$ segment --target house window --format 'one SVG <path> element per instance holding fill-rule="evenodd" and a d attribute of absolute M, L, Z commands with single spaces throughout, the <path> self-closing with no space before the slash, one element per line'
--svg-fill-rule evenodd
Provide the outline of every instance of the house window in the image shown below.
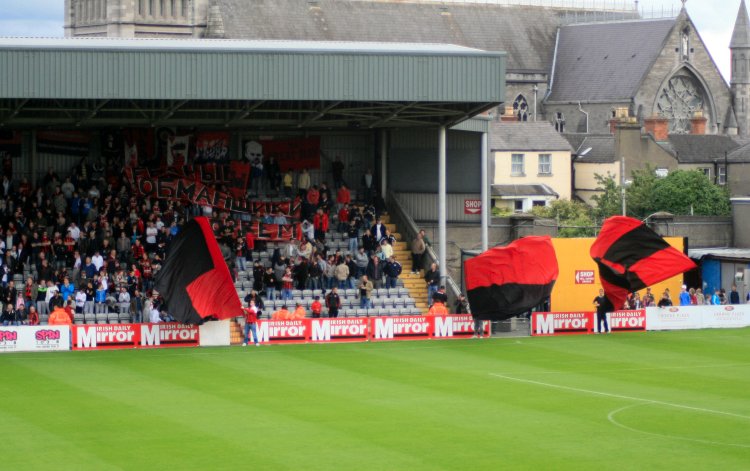
<path fill-rule="evenodd" d="M 552 173 L 551 168 L 551 154 L 539 154 L 538 171 L 539 175 L 549 175 Z"/>
<path fill-rule="evenodd" d="M 565 120 L 564 115 L 561 111 L 556 113 L 555 122 L 555 128 L 558 132 L 563 133 L 565 129 Z"/>
<path fill-rule="evenodd" d="M 524 154 L 512 154 L 512 158 L 511 175 L 514 176 L 524 176 Z"/>
<path fill-rule="evenodd" d="M 528 104 L 526 98 L 522 95 L 518 95 L 513 104 L 514 113 L 518 121 L 528 121 Z"/>
<path fill-rule="evenodd" d="M 698 171 L 702 172 L 706 177 L 710 179 L 711 177 L 711 171 L 710 167 L 704 167 L 702 168 L 698 168 Z"/>
<path fill-rule="evenodd" d="M 724 166 L 718 166 L 717 173 L 718 171 L 717 179 L 717 183 L 720 185 L 725 185 L 726 183 L 726 167 Z"/>
<path fill-rule="evenodd" d="M 546 201 L 542 200 L 535 200 L 532 202 L 532 206 L 535 207 L 545 207 L 546 205 Z"/>
<path fill-rule="evenodd" d="M 523 200 L 514 200 L 514 211 L 517 212 L 523 212 Z"/>

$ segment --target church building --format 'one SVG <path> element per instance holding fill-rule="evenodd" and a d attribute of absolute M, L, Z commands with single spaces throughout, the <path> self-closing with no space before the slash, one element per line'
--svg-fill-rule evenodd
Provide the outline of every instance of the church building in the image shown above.
<path fill-rule="evenodd" d="M 572 8 L 563 0 L 560 7 L 536 6 L 498 2 L 399 0 L 144 0 L 65 0 L 65 35 L 71 37 L 185 38 L 433 43 L 447 43 L 489 51 L 507 51 L 507 61 L 505 105 L 498 114 L 513 114 L 519 121 L 549 121 L 560 133 L 607 133 L 617 110 L 624 108 L 642 124 L 646 118 L 658 116 L 668 119 L 670 133 L 690 133 L 691 121 L 697 114 L 706 118 L 706 134 L 750 135 L 750 25 L 743 0 L 731 44 L 733 69 L 731 87 L 725 82 L 685 8 L 672 18 L 642 19 L 634 1 L 632 8 Z"/>

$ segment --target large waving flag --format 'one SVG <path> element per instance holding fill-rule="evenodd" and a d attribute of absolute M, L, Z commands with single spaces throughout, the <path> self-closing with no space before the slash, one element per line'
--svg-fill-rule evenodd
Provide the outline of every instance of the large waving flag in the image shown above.
<path fill-rule="evenodd" d="M 622 216 L 608 218 L 604 223 L 600 233 L 590 250 L 590 255 L 598 264 L 601 283 L 606 295 L 616 309 L 621 309 L 629 292 L 634 292 L 695 268 L 695 264 L 684 254 L 670 245 L 661 237 L 639 220 Z"/>
<path fill-rule="evenodd" d="M 206 317 L 213 316 L 221 320 L 241 315 L 241 304 L 228 268 L 222 256 L 221 250 L 211 229 L 208 219 L 204 217 L 197 217 L 186 224 L 171 244 L 166 260 L 156 278 L 155 288 L 161 293 L 167 303 L 167 311 L 179 322 L 194 324 L 201 324 Z"/>
<path fill-rule="evenodd" d="M 503 320 L 523 313 L 542 303 L 551 293 L 558 274 L 558 265 L 554 249 L 549 236 L 533 236 L 517 240 L 505 247 L 493 248 L 465 262 L 465 274 L 468 298 L 473 316 L 486 320 Z"/>

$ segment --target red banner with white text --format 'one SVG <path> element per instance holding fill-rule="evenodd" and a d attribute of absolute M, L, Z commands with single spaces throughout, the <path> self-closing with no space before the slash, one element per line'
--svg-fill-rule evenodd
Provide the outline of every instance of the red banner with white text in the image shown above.
<path fill-rule="evenodd" d="M 199 346 L 199 326 L 174 323 L 160 323 L 158 324 L 114 324 L 76 325 L 72 327 L 72 349 L 77 350 L 96 350 L 122 348 L 157 348 Z"/>

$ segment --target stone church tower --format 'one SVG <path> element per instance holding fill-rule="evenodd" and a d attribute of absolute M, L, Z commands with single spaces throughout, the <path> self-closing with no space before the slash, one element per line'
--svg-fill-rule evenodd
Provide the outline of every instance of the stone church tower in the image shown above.
<path fill-rule="evenodd" d="M 731 71 L 731 86 L 738 131 L 739 136 L 750 136 L 750 21 L 744 0 L 741 1 L 734 30 L 730 45 L 732 66 Z"/>
<path fill-rule="evenodd" d="M 65 36 L 70 37 L 82 36 L 95 37 L 150 38 L 205 37 L 209 16 L 209 0 L 65 0 L 64 8 L 65 22 Z M 218 37 L 211 33 L 210 37 Z"/>

